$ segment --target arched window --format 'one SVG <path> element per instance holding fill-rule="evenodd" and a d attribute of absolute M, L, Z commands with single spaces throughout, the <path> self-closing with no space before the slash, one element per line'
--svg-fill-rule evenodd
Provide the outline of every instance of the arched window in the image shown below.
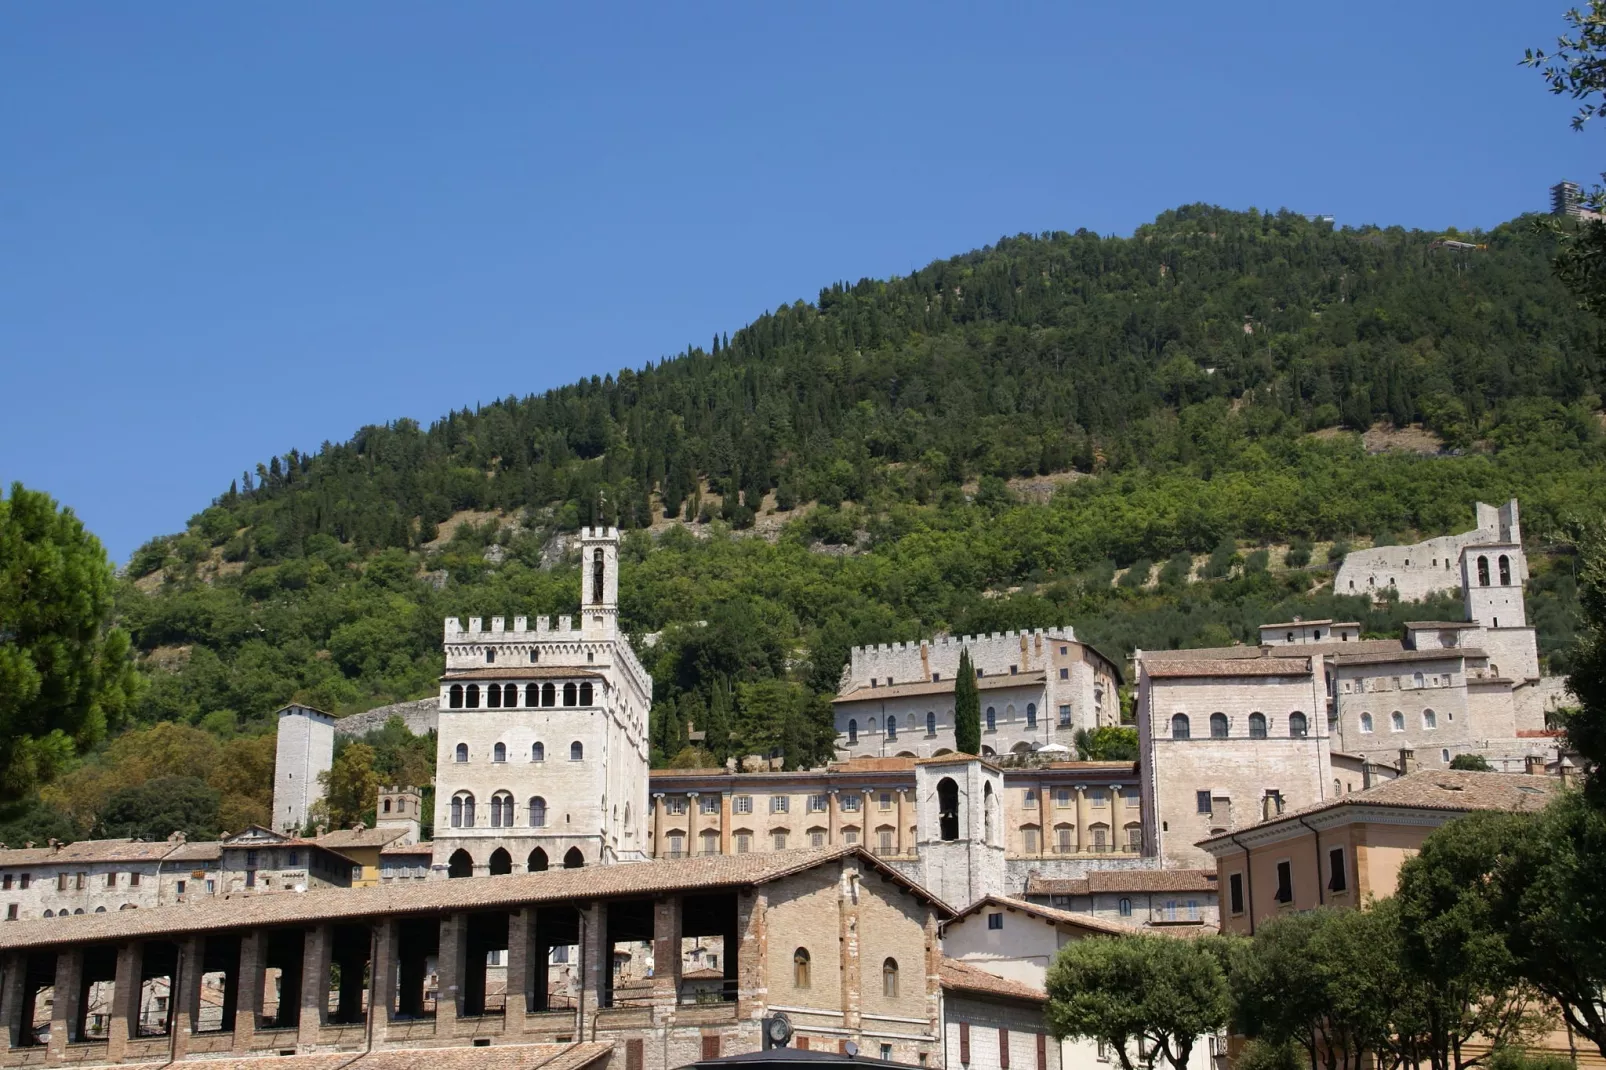
<path fill-rule="evenodd" d="M 458 684 L 453 684 L 449 690 L 449 707 L 453 709 L 459 709 L 463 708 L 464 700 L 464 690 L 462 685 Z"/>
<path fill-rule="evenodd" d="M 1405 720 L 1402 711 L 1394 711 L 1391 715 L 1391 726 L 1393 731 L 1398 732 L 1403 732 L 1405 728 Z"/>
<path fill-rule="evenodd" d="M 996 713 L 994 707 L 988 707 L 985 712 L 985 726 L 987 731 L 996 731 Z"/>
<path fill-rule="evenodd" d="M 496 653 L 495 649 L 487 649 L 485 660 L 487 664 L 493 664 L 496 659 Z"/>
<path fill-rule="evenodd" d="M 1490 574 L 1489 563 L 1487 557 L 1480 555 L 1477 560 L 1477 571 L 1479 584 L 1487 587 L 1490 583 Z"/>
<path fill-rule="evenodd" d="M 555 685 L 549 682 L 543 685 L 541 689 L 541 706 L 546 707 L 551 707 L 556 705 L 556 692 Z"/>
<path fill-rule="evenodd" d="M 1026 728 L 1035 728 L 1037 723 L 1037 708 L 1034 702 L 1026 704 Z"/>
<path fill-rule="evenodd" d="M 929 736 L 936 736 L 936 716 L 934 712 L 928 712 L 926 715 L 926 734 Z"/>
<path fill-rule="evenodd" d="M 1267 722 L 1265 716 L 1257 711 L 1249 715 L 1248 721 L 1249 737 L 1253 739 L 1267 739 Z"/>
<path fill-rule="evenodd" d="M 506 748 L 503 743 L 499 742 L 493 746 L 493 762 L 500 763 L 505 763 L 506 759 Z"/>
<path fill-rule="evenodd" d="M 875 734 L 877 725 L 876 718 L 872 717 L 867 718 L 867 732 L 872 735 Z"/>
<path fill-rule="evenodd" d="M 1342 783 L 1340 779 L 1335 778 L 1333 785 L 1333 791 L 1335 797 L 1342 794 Z"/>
<path fill-rule="evenodd" d="M 849 718 L 847 729 L 848 743 L 852 745 L 856 744 L 858 740 L 858 724 L 856 719 Z"/>
<path fill-rule="evenodd" d="M 492 796 L 491 805 L 491 827 L 504 828 L 512 827 L 514 822 L 514 804 L 512 796 L 505 792 L 499 792 Z"/>
<path fill-rule="evenodd" d="M 502 689 L 500 685 L 490 684 L 486 688 L 486 704 L 488 708 L 501 708 Z"/>
<path fill-rule="evenodd" d="M 1121 898 L 1118 903 L 1118 912 L 1121 917 L 1130 917 L 1132 914 L 1132 904 L 1130 898 Z"/>
<path fill-rule="evenodd" d="M 1224 713 L 1217 712 L 1210 715 L 1210 734 L 1212 739 L 1226 739 L 1229 735 L 1228 719 Z"/>
<path fill-rule="evenodd" d="M 512 861 L 510 853 L 502 848 L 498 848 L 490 855 L 488 868 L 491 875 L 506 875 L 512 873 Z"/>
<path fill-rule="evenodd" d="M 480 689 L 478 684 L 470 684 L 466 686 L 465 695 L 465 703 L 467 708 L 474 709 L 479 708 L 480 704 Z"/>
<path fill-rule="evenodd" d="M 1360 717 L 1360 731 L 1364 734 L 1369 734 L 1373 732 L 1373 716 L 1368 712 L 1363 712 Z"/>
<path fill-rule="evenodd" d="M 472 858 L 466 850 L 459 849 L 450 856 L 448 867 L 448 876 L 452 878 L 461 878 L 473 876 L 473 863 Z"/>
<path fill-rule="evenodd" d="M 575 683 L 569 682 L 563 686 L 563 705 L 566 707 L 574 707 L 577 703 L 578 690 Z"/>
<path fill-rule="evenodd" d="M 524 706 L 533 708 L 540 706 L 540 689 L 537 684 L 531 683 L 525 686 L 525 693 Z"/>
<path fill-rule="evenodd" d="M 1308 734 L 1308 722 L 1306 717 L 1301 711 L 1295 711 L 1289 715 L 1289 738 L 1306 738 Z"/>
<path fill-rule="evenodd" d="M 1420 672 L 1413 673 L 1413 686 L 1418 689 L 1425 687 L 1425 679 L 1424 674 Z"/>
<path fill-rule="evenodd" d="M 538 847 L 531 851 L 527 859 L 527 872 L 543 872 L 547 870 L 549 865 L 548 858 L 544 849 Z"/>
<path fill-rule="evenodd" d="M 1451 761 L 1450 751 L 1446 748 L 1441 750 L 1441 761 L 1447 764 Z"/>
<path fill-rule="evenodd" d="M 53 910 L 47 908 L 43 913 L 43 917 L 47 919 L 55 917 Z"/>
<path fill-rule="evenodd" d="M 1436 729 L 1437 725 L 1436 712 L 1431 709 L 1424 709 L 1422 713 L 1422 721 L 1424 729 L 1431 730 Z"/>
<path fill-rule="evenodd" d="M 472 793 L 460 792 L 452 798 L 450 808 L 450 821 L 451 827 L 474 827 L 475 810 L 475 801 Z"/>
<path fill-rule="evenodd" d="M 594 693 L 593 684 L 590 682 L 582 682 L 579 688 L 579 704 L 582 706 L 591 706 L 593 703 Z"/>
<path fill-rule="evenodd" d="M 795 950 L 793 958 L 794 972 L 794 987 L 800 989 L 808 989 L 811 983 L 810 972 L 810 955 L 806 948 L 800 947 Z"/>
<path fill-rule="evenodd" d="M 940 838 L 945 841 L 956 841 L 959 837 L 960 822 L 959 803 L 959 793 L 956 781 L 948 776 L 939 781 L 937 788 L 940 830 Z"/>
<path fill-rule="evenodd" d="M 503 686 L 503 706 L 511 708 L 518 706 L 518 702 L 519 690 L 516 684 L 509 683 Z"/>
<path fill-rule="evenodd" d="M 895 716 L 889 716 L 886 721 L 886 736 L 888 740 L 896 740 L 897 736 L 897 725 Z"/>
<path fill-rule="evenodd" d="M 455 749 L 455 760 L 459 763 L 466 763 L 469 759 L 469 753 L 467 744 L 459 742 Z"/>
<path fill-rule="evenodd" d="M 1173 740 L 1188 740 L 1190 736 L 1189 719 L 1185 714 L 1178 713 L 1173 716 L 1171 724 Z"/>
<path fill-rule="evenodd" d="M 535 762 L 539 762 L 544 761 L 544 744 L 541 742 L 536 742 L 532 745 L 531 760 Z"/>
<path fill-rule="evenodd" d="M 579 761 L 583 760 L 583 744 L 579 741 L 573 741 L 570 747 L 570 761 Z"/>
<path fill-rule="evenodd" d="M 604 551 L 600 548 L 594 550 L 592 570 L 592 602 L 598 604 L 604 602 Z"/>
<path fill-rule="evenodd" d="M 390 799 L 385 799 L 382 803 L 382 809 L 384 813 L 391 813 L 392 809 L 392 803 Z"/>
<path fill-rule="evenodd" d="M 546 826 L 546 802 L 544 798 L 539 796 L 530 797 L 528 808 L 529 820 L 529 826 L 533 828 L 541 828 Z"/>
<path fill-rule="evenodd" d="M 584 856 L 578 847 L 572 847 L 566 853 L 564 857 L 564 868 L 569 869 L 583 868 L 585 864 Z"/>
<path fill-rule="evenodd" d="M 895 959 L 887 957 L 882 966 L 883 994 L 884 998 L 896 998 L 898 994 L 898 974 L 899 968 Z"/>
<path fill-rule="evenodd" d="M 1498 557 L 1499 582 L 1503 586 L 1511 585 L 1511 571 L 1509 557 L 1503 554 Z"/>

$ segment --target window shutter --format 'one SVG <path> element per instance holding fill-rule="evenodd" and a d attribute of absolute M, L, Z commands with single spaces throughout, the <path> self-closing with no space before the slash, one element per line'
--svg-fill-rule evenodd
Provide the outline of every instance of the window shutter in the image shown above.
<path fill-rule="evenodd" d="M 644 1064 L 644 1041 L 639 1038 L 626 1040 L 626 1070 L 643 1070 Z"/>
<path fill-rule="evenodd" d="M 970 1043 L 970 1032 L 968 1023 L 960 1022 L 959 1027 L 959 1057 L 961 1064 L 967 1065 L 971 1062 Z"/>
<path fill-rule="evenodd" d="M 999 1064 L 1002 1070 L 1010 1070 L 1009 1047 L 1009 1031 L 1005 1028 L 1000 1028 L 998 1032 L 999 1042 Z"/>
<path fill-rule="evenodd" d="M 1047 1058 L 1046 1035 L 1039 1032 L 1036 1036 L 1036 1050 L 1037 1070 L 1047 1070 Z"/>
<path fill-rule="evenodd" d="M 720 1058 L 721 1040 L 718 1034 L 710 1035 L 705 1034 L 702 1038 L 702 1059 L 708 1060 Z"/>
<path fill-rule="evenodd" d="M 796 1049 L 805 1051 L 809 1050 L 809 1038 L 805 1036 L 796 1037 Z"/>

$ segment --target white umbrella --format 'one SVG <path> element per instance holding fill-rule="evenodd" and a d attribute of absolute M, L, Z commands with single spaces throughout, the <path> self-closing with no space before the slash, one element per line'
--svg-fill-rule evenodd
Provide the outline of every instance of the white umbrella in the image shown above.
<path fill-rule="evenodd" d="M 1067 754 L 1071 753 L 1070 749 L 1064 745 L 1056 743 L 1051 743 L 1037 747 L 1035 753 L 1041 754 Z"/>

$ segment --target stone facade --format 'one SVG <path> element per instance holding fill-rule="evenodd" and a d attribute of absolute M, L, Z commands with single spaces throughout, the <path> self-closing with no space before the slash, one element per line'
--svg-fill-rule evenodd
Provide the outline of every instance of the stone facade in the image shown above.
<path fill-rule="evenodd" d="M 273 826 L 282 831 L 298 833 L 307 825 L 314 805 L 324 798 L 324 789 L 318 775 L 328 772 L 332 764 L 335 719 L 326 713 L 301 705 L 289 705 L 278 712 L 273 813 Z"/>
<path fill-rule="evenodd" d="M 1475 528 L 1468 532 L 1434 538 L 1413 545 L 1382 547 L 1351 551 L 1345 558 L 1335 576 L 1334 591 L 1341 594 L 1379 593 L 1392 587 L 1401 601 L 1418 601 L 1438 593 L 1460 593 L 1465 584 L 1461 569 L 1464 554 L 1468 547 L 1521 544 L 1520 518 L 1517 500 L 1512 498 L 1506 505 L 1497 507 L 1481 503 L 1475 505 Z"/>
<path fill-rule="evenodd" d="M 1076 640 L 1069 626 L 1057 629 L 952 637 L 852 649 L 835 701 L 838 754 L 843 757 L 933 757 L 954 751 L 954 680 L 962 650 L 970 653 L 982 699 L 982 757 L 1029 754 L 1055 743 L 1073 752 L 1076 730 L 1119 722 L 1119 668 L 1093 648 Z"/>

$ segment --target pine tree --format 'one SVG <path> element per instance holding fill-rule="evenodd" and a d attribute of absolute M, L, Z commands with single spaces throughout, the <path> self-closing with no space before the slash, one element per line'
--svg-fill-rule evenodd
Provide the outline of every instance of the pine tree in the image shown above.
<path fill-rule="evenodd" d="M 955 687 L 954 721 L 955 725 L 955 749 L 961 753 L 979 755 L 981 743 L 980 708 L 979 692 L 974 671 L 967 649 L 962 650 Z"/>

